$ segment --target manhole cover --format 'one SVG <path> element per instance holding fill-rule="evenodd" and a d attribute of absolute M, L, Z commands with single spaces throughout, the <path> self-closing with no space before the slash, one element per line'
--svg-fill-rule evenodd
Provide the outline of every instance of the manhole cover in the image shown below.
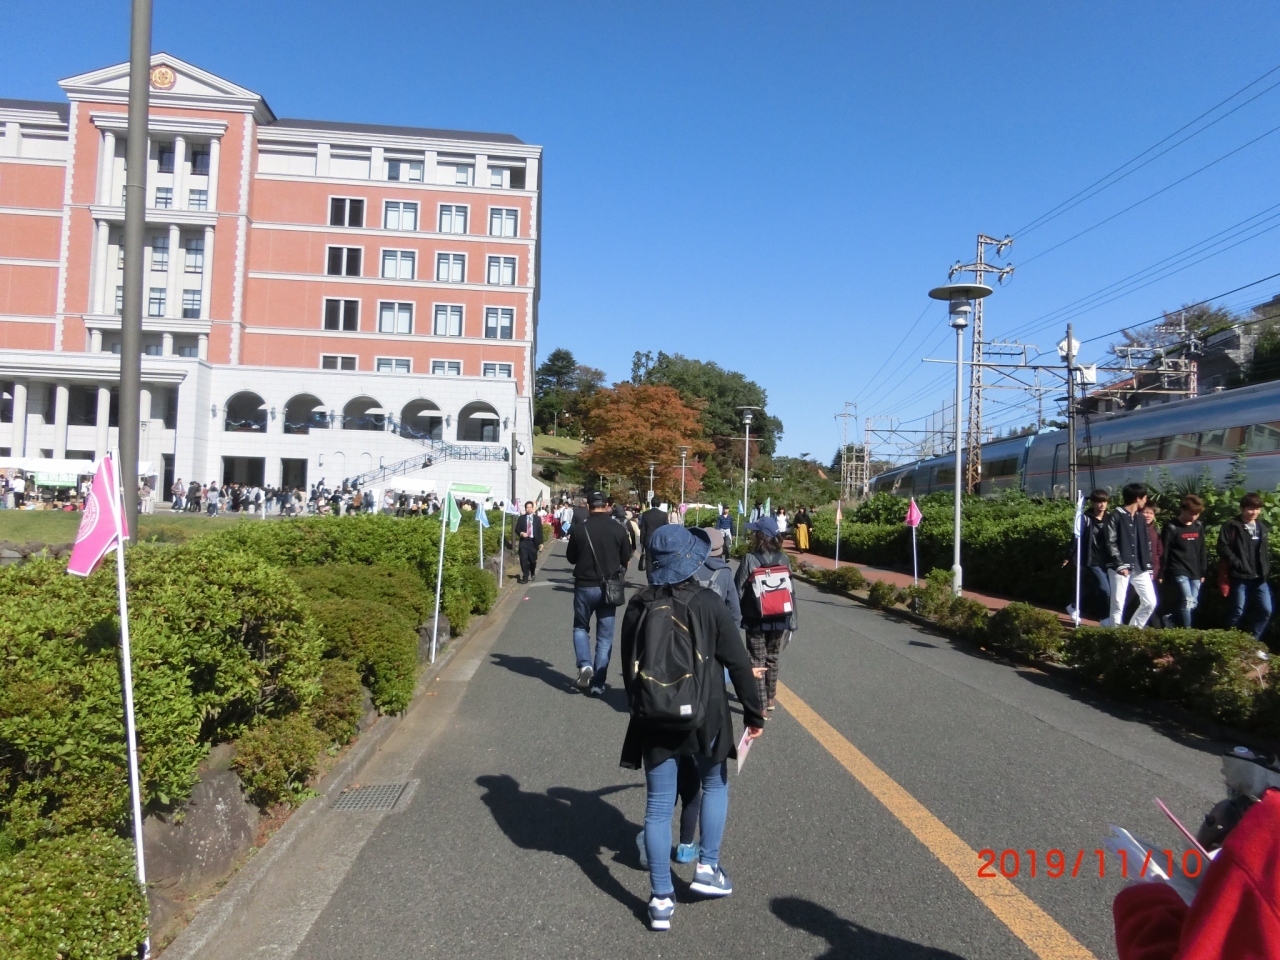
<path fill-rule="evenodd" d="M 331 809 L 353 811 L 384 810 L 392 809 L 407 786 L 407 783 L 395 783 L 364 786 L 345 790 L 331 804 Z"/>

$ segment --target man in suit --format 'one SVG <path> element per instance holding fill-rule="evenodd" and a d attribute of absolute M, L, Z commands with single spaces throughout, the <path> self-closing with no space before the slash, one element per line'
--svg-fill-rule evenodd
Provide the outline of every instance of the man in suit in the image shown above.
<path fill-rule="evenodd" d="M 650 508 L 641 515 L 639 523 L 640 529 L 640 550 L 647 555 L 649 541 L 655 531 L 669 522 L 669 516 L 666 510 L 653 503 Z"/>
<path fill-rule="evenodd" d="M 517 582 L 524 583 L 532 580 L 536 572 L 536 565 L 542 538 L 542 522 L 534 510 L 533 501 L 527 501 L 524 506 L 525 512 L 515 523 L 515 532 L 518 542 L 518 551 L 521 568 L 521 576 Z"/>

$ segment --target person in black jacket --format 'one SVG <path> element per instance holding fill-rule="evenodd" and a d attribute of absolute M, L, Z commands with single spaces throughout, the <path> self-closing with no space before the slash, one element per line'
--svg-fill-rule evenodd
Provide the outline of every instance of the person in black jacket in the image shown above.
<path fill-rule="evenodd" d="M 542 522 L 534 510 L 533 501 L 527 501 L 524 505 L 525 513 L 518 518 L 515 524 L 515 535 L 517 539 L 521 574 L 518 582 L 523 583 L 531 581 L 535 575 L 539 550 L 543 539 Z"/>
<path fill-rule="evenodd" d="M 1108 616 L 1110 609 L 1110 583 L 1107 567 L 1109 557 L 1107 547 L 1107 509 L 1110 495 L 1104 489 L 1095 489 L 1089 497 L 1089 508 L 1083 515 L 1083 542 L 1079 545 L 1081 569 L 1081 616 L 1100 621 Z M 1070 552 L 1063 562 L 1063 567 L 1069 564 L 1076 558 L 1076 547 L 1074 537 L 1068 548 Z M 1068 606 L 1068 613 L 1074 616 L 1075 612 L 1072 606 Z"/>
<path fill-rule="evenodd" d="M 588 519 L 572 524 L 566 556 L 575 565 L 573 640 L 578 671 L 576 686 L 592 696 L 601 696 L 605 690 L 605 681 L 614 638 L 616 606 L 605 603 L 604 582 L 624 576 L 631 554 L 630 540 L 624 528 L 612 520 L 605 495 L 598 491 L 591 494 Z M 591 648 L 590 624 L 593 614 L 596 619 L 596 640 L 594 657 Z"/>
<path fill-rule="evenodd" d="M 676 903 L 670 868 L 671 823 L 677 792 L 679 757 L 692 757 L 700 768 L 703 795 L 700 818 L 701 848 L 690 890 L 703 896 L 722 897 L 732 893 L 732 883 L 720 864 L 720 850 L 728 809 L 727 758 L 737 757 L 732 718 L 719 669 L 714 669 L 714 682 L 707 684 L 705 718 L 699 729 L 686 732 L 656 730 L 632 717 L 626 732 L 620 762 L 623 767 L 645 770 L 646 786 L 645 839 L 651 886 L 649 906 L 650 928 L 668 930 Z M 751 740 L 763 734 L 764 719 L 746 648 L 724 602 L 712 591 L 699 586 L 693 576 L 709 554 L 709 543 L 679 525 L 663 525 L 650 540 L 648 579 L 653 586 L 670 585 L 688 606 L 691 634 L 708 642 L 717 662 L 727 669 L 743 709 L 744 721 Z M 632 663 L 647 601 L 643 594 L 636 594 L 626 609 L 621 636 L 623 664 Z M 624 681 L 630 694 L 635 678 L 624 668 Z"/>
<path fill-rule="evenodd" d="M 1122 492 L 1123 506 L 1109 514 L 1106 530 L 1111 606 L 1110 615 L 1100 623 L 1106 627 L 1123 624 L 1123 612 L 1129 588 L 1133 588 L 1139 599 L 1139 605 L 1128 625 L 1143 628 L 1155 610 L 1156 603 L 1151 545 L 1146 522 L 1141 512 L 1147 501 L 1147 489 L 1141 482 L 1125 485 Z"/>
<path fill-rule="evenodd" d="M 640 531 L 639 546 L 641 554 L 641 569 L 645 569 L 647 562 L 647 545 L 654 532 L 659 528 L 669 523 L 669 514 L 654 503 L 650 508 L 640 515 L 639 522 Z"/>
<path fill-rule="evenodd" d="M 1269 526 L 1259 518 L 1263 502 L 1257 494 L 1247 494 L 1240 502 L 1241 516 L 1225 523 L 1220 532 L 1218 544 L 1219 557 L 1226 561 L 1230 583 L 1229 608 L 1227 627 L 1234 628 L 1240 623 L 1251 603 L 1257 609 L 1251 632 L 1259 641 L 1272 615 L 1272 599 L 1268 581 L 1270 569 L 1269 550 Z"/>
<path fill-rule="evenodd" d="M 1208 569 L 1207 546 L 1204 527 L 1199 518 L 1203 510 L 1203 501 L 1196 495 L 1187 495 L 1181 500 L 1179 517 L 1165 524 L 1161 537 L 1163 550 L 1159 581 L 1163 584 L 1170 581 L 1177 587 L 1181 602 L 1173 615 L 1178 626 L 1188 628 L 1192 627 L 1192 614 L 1198 604 L 1199 594 Z"/>

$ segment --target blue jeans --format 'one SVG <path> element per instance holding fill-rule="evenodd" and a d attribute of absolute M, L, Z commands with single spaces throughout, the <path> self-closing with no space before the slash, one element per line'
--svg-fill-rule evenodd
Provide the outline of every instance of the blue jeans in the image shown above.
<path fill-rule="evenodd" d="M 655 766 L 646 768 L 646 805 L 644 831 L 646 851 L 650 867 L 651 893 L 656 896 L 670 896 L 674 891 L 671 876 L 671 822 L 678 790 L 678 758 L 672 757 Z M 701 863 L 714 867 L 719 865 L 719 854 L 727 817 L 729 792 L 728 787 L 727 761 L 716 763 L 704 756 L 695 756 L 702 782 L 702 799 L 700 819 Z"/>
<path fill-rule="evenodd" d="M 1260 640 L 1273 613 L 1271 593 L 1266 580 L 1239 580 L 1232 577 L 1227 628 L 1235 628 L 1244 617 L 1251 598 L 1255 602 L 1258 616 L 1251 631 L 1256 639 Z"/>
<path fill-rule="evenodd" d="M 1182 597 L 1182 605 L 1175 611 L 1174 616 L 1181 627 L 1188 628 L 1192 627 L 1192 614 L 1198 605 L 1199 594 L 1202 585 L 1200 580 L 1183 575 L 1173 577 Z"/>
<path fill-rule="evenodd" d="M 576 586 L 574 592 L 573 639 L 577 668 L 592 664 L 594 671 L 592 686 L 603 686 L 610 660 L 615 628 L 616 607 L 603 603 L 603 588 L 598 586 Z M 596 642 L 594 660 L 591 649 L 590 622 L 593 614 L 596 618 Z"/>

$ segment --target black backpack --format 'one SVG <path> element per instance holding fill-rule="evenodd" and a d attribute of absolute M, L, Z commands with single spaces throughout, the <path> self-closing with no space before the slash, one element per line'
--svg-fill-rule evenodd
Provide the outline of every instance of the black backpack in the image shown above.
<path fill-rule="evenodd" d="M 642 606 L 631 662 L 623 664 L 628 676 L 630 712 L 636 720 L 653 729 L 668 731 L 692 731 L 704 723 L 714 664 L 714 654 L 708 638 L 699 637 L 690 614 L 688 592 L 664 585 L 646 587 L 631 601 Z"/>

